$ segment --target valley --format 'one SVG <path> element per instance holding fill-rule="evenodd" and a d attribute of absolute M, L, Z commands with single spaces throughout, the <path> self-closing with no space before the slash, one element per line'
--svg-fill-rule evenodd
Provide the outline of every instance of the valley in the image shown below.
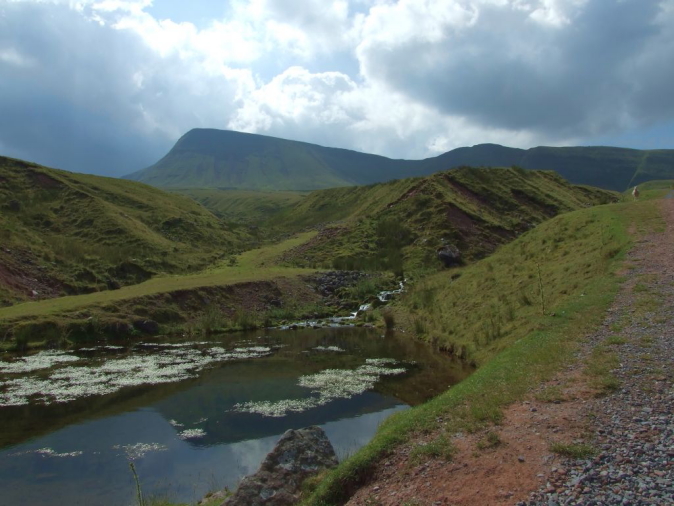
<path fill-rule="evenodd" d="M 194 0 L 0 0 L 0 506 L 674 506 L 674 92 L 674 0 Z"/>
<path fill-rule="evenodd" d="M 207 493 L 234 486 L 251 472 L 283 430 L 315 424 L 325 427 L 343 463 L 306 486 L 302 504 L 343 504 L 351 495 L 367 504 L 367 484 L 381 479 L 381 462 L 403 450 L 405 465 L 452 460 L 456 435 L 488 433 L 503 420 L 504 411 L 571 363 L 586 334 L 598 326 L 621 283 L 622 260 L 641 235 L 662 230 L 661 199 L 671 191 L 671 180 L 643 184 L 641 199 L 599 188 L 571 184 L 554 172 L 511 168 L 466 167 L 382 183 L 304 191 L 284 191 L 173 187 L 170 193 L 136 182 L 76 174 L 5 157 L 0 168 L 2 207 L 0 342 L 0 415 L 3 419 L 2 451 L 8 466 L 0 471 L 15 492 L 12 503 L 28 497 L 23 476 L 36 467 L 47 478 L 34 485 L 30 501 L 55 493 L 64 500 L 114 505 L 134 500 L 134 485 L 124 463 L 134 462 L 150 504 L 194 503 Z M 91 477 L 76 470 L 84 465 L 106 470 L 117 493 L 82 488 Z M 350 378 L 344 390 L 334 389 L 334 374 Z M 378 299 L 377 294 L 401 286 L 403 293 Z M 81 441 L 71 433 L 76 425 L 87 436 Z M 228 473 L 214 471 L 225 462 Z"/>

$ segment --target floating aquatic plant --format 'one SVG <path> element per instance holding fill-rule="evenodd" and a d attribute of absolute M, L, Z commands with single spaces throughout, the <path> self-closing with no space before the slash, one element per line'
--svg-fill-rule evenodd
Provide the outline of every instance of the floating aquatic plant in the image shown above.
<path fill-rule="evenodd" d="M 178 435 L 179 438 L 184 440 L 201 438 L 206 436 L 206 432 L 203 429 L 197 428 L 193 429 L 188 429 L 181 432 Z"/>
<path fill-rule="evenodd" d="M 14 374 L 25 373 L 44 369 L 48 369 L 58 364 L 78 361 L 80 358 L 74 355 L 61 351 L 43 351 L 33 355 L 19 358 L 12 362 L 0 361 L 0 373 L 9 373 Z"/>
<path fill-rule="evenodd" d="M 201 350 L 179 347 L 164 349 L 160 353 L 138 354 L 82 365 L 61 367 L 47 376 L 29 376 L 0 380 L 0 406 L 18 406 L 27 404 L 31 401 L 47 404 L 68 402 L 83 397 L 109 394 L 129 386 L 148 385 L 176 382 L 195 377 L 200 370 L 213 363 L 235 360 L 260 358 L 271 354 L 271 348 L 257 346 L 230 350 L 219 347 Z M 40 358 L 29 357 L 32 361 L 19 360 L 7 363 L 4 372 L 28 372 L 50 368 L 56 365 L 80 360 L 79 357 L 52 352 L 43 354 Z"/>
<path fill-rule="evenodd" d="M 76 351 L 80 352 L 85 351 L 87 352 L 92 351 L 108 351 L 106 350 L 114 351 L 125 350 L 125 347 L 121 346 L 105 345 L 101 345 L 103 346 L 87 347 L 82 347 L 77 349 Z"/>
<path fill-rule="evenodd" d="M 258 414 L 269 417 L 281 417 L 293 412 L 302 412 L 328 403 L 336 399 L 352 397 L 371 389 L 382 376 L 403 374 L 407 370 L 403 368 L 392 368 L 383 366 L 398 364 L 395 359 L 367 359 L 365 364 L 353 370 L 341 369 L 327 369 L 318 373 L 299 377 L 298 385 L 310 389 L 315 396 L 302 399 L 286 399 L 278 401 L 265 401 L 238 403 L 233 407 L 233 411 Z"/>
<path fill-rule="evenodd" d="M 66 458 L 71 457 L 76 457 L 82 455 L 84 451 L 78 451 L 59 453 L 55 452 L 52 448 L 44 447 L 46 448 L 35 449 L 37 450 L 31 450 L 10 454 L 10 456 L 20 456 L 30 454 L 37 454 L 46 457 Z"/>
<path fill-rule="evenodd" d="M 132 461 L 144 457 L 147 453 L 159 451 L 164 451 L 169 450 L 167 446 L 157 443 L 138 443 L 131 445 L 116 445 L 111 448 L 116 449 L 123 449 L 128 459 Z"/>
<path fill-rule="evenodd" d="M 326 346 L 328 347 L 322 346 L 317 346 L 312 349 L 319 351 L 341 352 L 342 352 L 346 351 L 336 346 Z"/>

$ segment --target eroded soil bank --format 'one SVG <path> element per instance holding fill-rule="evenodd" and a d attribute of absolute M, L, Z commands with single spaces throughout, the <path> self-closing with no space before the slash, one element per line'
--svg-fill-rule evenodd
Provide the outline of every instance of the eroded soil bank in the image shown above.
<path fill-rule="evenodd" d="M 398 287 L 392 277 L 352 271 L 329 271 L 290 276 L 277 276 L 267 280 L 244 282 L 176 290 L 56 311 L 49 311 L 42 314 L 21 316 L 0 321 L 0 337 L 6 346 L 21 351 L 29 348 L 62 347 L 70 342 L 83 342 L 160 334 L 207 335 L 219 332 L 271 327 L 297 321 L 339 315 L 349 315 L 363 303 L 376 298 L 380 291 Z"/>

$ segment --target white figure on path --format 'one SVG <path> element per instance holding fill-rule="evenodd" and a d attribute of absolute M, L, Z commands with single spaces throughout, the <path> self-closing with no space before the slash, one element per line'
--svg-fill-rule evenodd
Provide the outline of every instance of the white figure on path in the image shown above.
<path fill-rule="evenodd" d="M 635 200 L 639 197 L 640 193 L 637 186 L 635 186 L 632 192 L 634 199 Z"/>

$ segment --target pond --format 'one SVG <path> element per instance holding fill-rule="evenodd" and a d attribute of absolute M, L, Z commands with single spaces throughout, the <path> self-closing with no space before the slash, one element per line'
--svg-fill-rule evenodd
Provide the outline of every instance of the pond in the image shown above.
<path fill-rule="evenodd" d="M 373 436 L 379 424 L 391 414 L 427 400 L 471 373 L 467 366 L 406 337 L 373 329 L 351 327 L 287 330 L 269 330 L 232 334 L 206 340 L 178 340 L 91 345 L 68 351 L 44 351 L 27 356 L 6 357 L 0 364 L 0 481 L 2 488 L 0 505 L 32 504 L 130 505 L 135 503 L 135 483 L 128 463 L 134 461 L 145 497 L 164 497 L 174 501 L 194 502 L 210 491 L 235 486 L 243 476 L 254 472 L 285 429 L 317 425 L 323 427 L 341 459 L 357 450 Z"/>

